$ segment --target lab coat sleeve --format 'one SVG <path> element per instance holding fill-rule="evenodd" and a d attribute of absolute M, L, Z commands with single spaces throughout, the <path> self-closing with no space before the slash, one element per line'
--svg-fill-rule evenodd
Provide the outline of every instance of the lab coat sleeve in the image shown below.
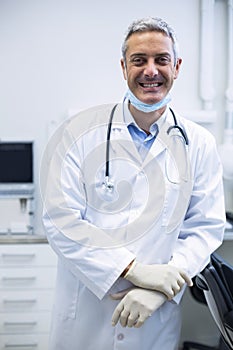
<path fill-rule="evenodd" d="M 194 139 L 191 153 L 194 180 L 192 193 L 188 209 L 177 240 L 170 263 L 181 268 L 185 269 L 190 277 L 194 277 L 206 266 L 209 261 L 211 253 L 215 251 L 221 244 L 224 236 L 225 216 L 224 200 L 222 178 L 222 168 L 216 147 L 214 138 L 208 133 L 201 136 L 205 143 L 199 141 L 202 146 L 198 146 L 198 140 Z M 179 295 L 176 297 L 179 299 Z"/>
<path fill-rule="evenodd" d="M 127 248 L 117 244 L 103 229 L 99 228 L 85 219 L 86 201 L 85 185 L 83 182 L 83 174 L 78 162 L 79 149 L 75 145 L 75 141 L 71 132 L 65 130 L 61 140 L 58 144 L 54 153 L 50 161 L 47 184 L 44 199 L 44 207 L 43 222 L 47 235 L 48 240 L 54 250 L 65 265 L 79 280 L 100 299 L 107 293 L 126 267 L 135 257 Z"/>

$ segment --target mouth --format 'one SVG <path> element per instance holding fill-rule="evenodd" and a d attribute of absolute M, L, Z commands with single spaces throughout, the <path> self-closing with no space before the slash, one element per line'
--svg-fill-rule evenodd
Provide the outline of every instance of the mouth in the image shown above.
<path fill-rule="evenodd" d="M 144 88 L 156 88 L 161 86 L 162 84 L 161 82 L 147 83 L 143 83 L 139 82 L 139 85 Z"/>

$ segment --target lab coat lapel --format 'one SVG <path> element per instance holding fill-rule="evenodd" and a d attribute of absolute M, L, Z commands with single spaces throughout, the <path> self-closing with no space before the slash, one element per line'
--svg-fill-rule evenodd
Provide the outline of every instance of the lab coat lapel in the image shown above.
<path fill-rule="evenodd" d="M 143 162 L 143 167 L 145 167 L 154 159 L 160 154 L 166 150 L 167 148 L 167 146 L 163 139 L 163 138 L 160 137 L 160 133 L 165 131 L 161 130 L 154 141 L 149 151 L 148 152 L 146 157 Z"/>
<path fill-rule="evenodd" d="M 159 150 L 163 149 L 166 150 L 165 161 L 165 175 L 170 187 L 177 191 L 178 195 L 177 201 L 173 212 L 166 229 L 168 233 L 172 232 L 178 226 L 185 214 L 189 203 L 191 194 L 193 181 L 192 179 L 191 166 L 188 153 L 187 147 L 181 134 L 174 128 L 171 129 L 169 135 L 168 132 L 169 128 L 172 124 L 166 120 L 162 127 L 157 140 L 162 146 Z"/>
<path fill-rule="evenodd" d="M 164 126 L 162 128 L 150 149 L 144 161 L 143 162 L 140 155 L 138 152 L 133 140 L 132 139 L 127 127 L 123 119 L 123 104 L 119 104 L 115 110 L 115 114 L 113 119 L 111 137 L 111 151 L 118 157 L 126 157 L 132 161 L 134 161 L 139 165 L 143 167 L 147 165 L 153 159 L 158 156 L 161 152 L 165 151 L 167 147 L 166 142 L 164 142 L 164 138 L 160 138 L 160 133 L 165 133 Z"/>
<path fill-rule="evenodd" d="M 171 139 L 167 132 L 168 128 L 173 125 L 171 120 L 170 119 L 168 114 L 166 118 L 159 130 L 159 132 L 148 153 L 147 156 L 144 161 L 144 166 L 150 162 L 153 159 L 162 153 L 168 150 L 174 146 L 171 143 Z"/>
<path fill-rule="evenodd" d="M 166 150 L 167 146 L 157 137 L 153 143 L 144 161 L 143 165 L 146 166 L 152 159 L 156 158 L 160 154 Z"/>
<path fill-rule="evenodd" d="M 123 119 L 123 106 L 124 105 L 120 104 L 116 107 L 114 119 L 112 124 L 111 141 L 110 145 L 111 149 L 111 153 L 112 151 L 115 156 L 125 158 L 135 162 L 139 165 L 141 166 L 142 165 L 142 161 L 139 153 L 138 152 L 134 142 L 132 139 L 127 127 Z"/>

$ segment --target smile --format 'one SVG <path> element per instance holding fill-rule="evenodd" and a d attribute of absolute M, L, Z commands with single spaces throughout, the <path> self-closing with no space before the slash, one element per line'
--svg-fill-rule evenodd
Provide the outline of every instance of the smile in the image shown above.
<path fill-rule="evenodd" d="M 162 85 L 162 83 L 155 82 L 157 83 L 139 83 L 142 87 L 147 88 L 149 88 L 158 87 Z"/>

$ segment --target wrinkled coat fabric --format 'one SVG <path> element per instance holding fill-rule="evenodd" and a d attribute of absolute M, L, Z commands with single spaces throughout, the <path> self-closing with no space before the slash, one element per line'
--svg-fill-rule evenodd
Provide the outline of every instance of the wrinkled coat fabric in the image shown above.
<path fill-rule="evenodd" d="M 44 197 L 44 213 L 43 220 L 49 242 L 58 256 L 58 269 L 49 350 L 177 350 L 181 323 L 179 302 L 182 296 L 182 292 L 175 297 L 173 301 L 167 302 L 149 318 L 141 328 L 123 328 L 118 323 L 116 327 L 111 327 L 111 316 L 118 302 L 112 300 L 108 295 L 131 286 L 129 282 L 120 277 L 123 270 L 134 258 L 143 263 L 152 264 L 169 262 L 186 270 L 191 277 L 195 276 L 207 263 L 210 254 L 221 244 L 224 228 L 224 204 L 222 182 L 222 170 L 217 153 L 214 139 L 208 131 L 190 121 L 178 117 L 178 122 L 185 130 L 189 140 L 185 162 L 176 159 L 172 149 L 174 143 L 166 140 L 166 130 L 161 129 L 146 158 L 142 161 L 137 152 L 123 119 L 122 106 L 119 104 L 115 112 L 111 135 L 110 158 L 110 170 L 111 180 L 114 184 L 114 189 L 111 193 L 104 189 L 106 136 L 108 119 L 113 105 L 104 105 L 83 112 L 67 121 L 57 140 L 49 162 L 48 182 Z M 166 126 L 173 125 L 172 117 L 167 109 Z M 186 169 L 188 173 L 188 177 L 183 176 Z"/>

